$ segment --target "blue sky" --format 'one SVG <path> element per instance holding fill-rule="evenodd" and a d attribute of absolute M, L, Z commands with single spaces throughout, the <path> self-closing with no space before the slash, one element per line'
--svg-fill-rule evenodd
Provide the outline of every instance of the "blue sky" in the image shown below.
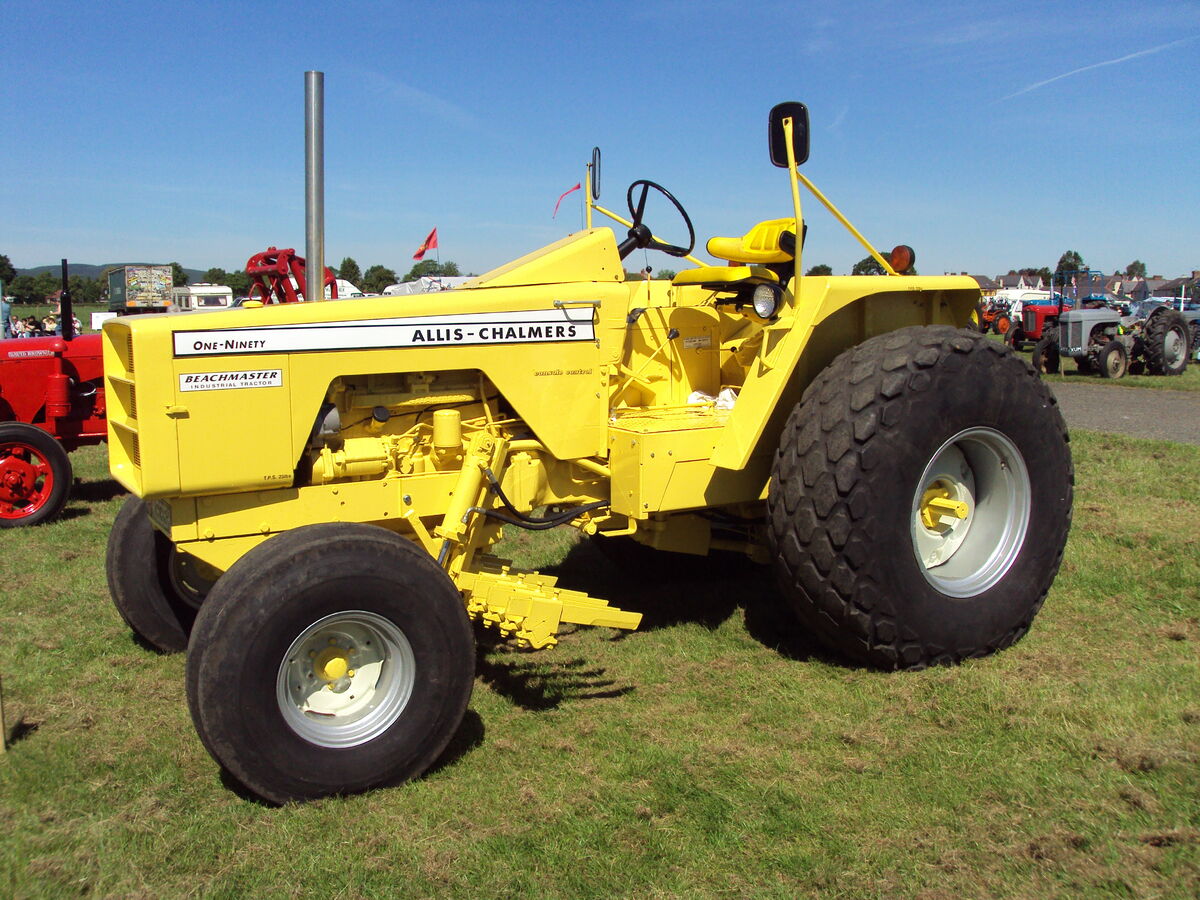
<path fill-rule="evenodd" d="M 875 243 L 916 247 L 919 271 L 995 274 L 1023 266 L 1053 266 L 1063 251 L 1075 248 L 1091 266 L 1110 272 L 1137 258 L 1168 278 L 1200 268 L 1200 3 L 1190 2 L 742 2 L 663 0 L 595 3 L 155 2 L 64 3 L 5 0 L 0 5 L 0 249 L 18 268 L 57 262 L 178 261 L 189 268 L 242 268 L 248 256 L 273 244 L 304 249 L 303 72 L 325 72 L 327 263 L 352 255 L 363 268 L 379 262 L 403 274 L 430 227 L 438 226 L 442 257 L 478 273 L 578 228 L 582 222 L 577 192 L 550 218 L 557 195 L 579 180 L 593 144 L 603 147 L 602 204 L 623 209 L 628 182 L 645 177 L 667 186 L 691 213 L 699 237 L 742 233 L 758 220 L 791 214 L 786 175 L 767 162 L 766 113 L 778 100 L 803 100 L 812 116 L 812 155 L 804 171 Z M 807 194 L 805 266 L 825 262 L 842 273 L 865 254 Z M 654 206 L 647 221 L 669 239 L 679 236 L 671 214 Z M 665 256 L 637 253 L 627 266 L 678 267 Z"/>

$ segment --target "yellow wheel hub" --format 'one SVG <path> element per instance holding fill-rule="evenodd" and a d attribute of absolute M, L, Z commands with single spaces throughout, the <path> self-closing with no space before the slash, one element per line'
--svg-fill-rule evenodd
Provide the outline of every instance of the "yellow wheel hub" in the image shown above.
<path fill-rule="evenodd" d="M 951 492 L 940 482 L 936 482 L 923 493 L 919 511 L 922 523 L 928 529 L 934 531 L 947 531 L 954 522 L 943 519 L 948 516 L 954 519 L 966 519 L 969 513 L 968 503 L 951 499 Z"/>
<path fill-rule="evenodd" d="M 327 648 L 319 654 L 315 661 L 314 672 L 318 677 L 327 682 L 334 682 L 352 674 L 347 650 L 334 645 Z"/>

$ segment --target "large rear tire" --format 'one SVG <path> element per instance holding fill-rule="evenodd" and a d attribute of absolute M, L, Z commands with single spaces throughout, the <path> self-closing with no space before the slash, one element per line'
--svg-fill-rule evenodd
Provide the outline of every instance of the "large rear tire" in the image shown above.
<path fill-rule="evenodd" d="M 1191 336 L 1187 322 L 1179 311 L 1165 308 L 1161 308 L 1152 313 L 1146 324 L 1144 334 L 1144 352 L 1149 374 L 1169 376 L 1180 375 L 1186 370 Z"/>
<path fill-rule="evenodd" d="M 802 620 L 824 643 L 856 660 L 885 669 L 913 668 L 985 655 L 1010 645 L 1027 632 L 1058 571 L 1071 519 L 1073 474 L 1067 431 L 1052 394 L 1010 350 L 972 333 L 937 326 L 908 328 L 871 339 L 839 356 L 809 387 L 784 427 L 768 494 L 769 533 L 781 587 Z"/>
<path fill-rule="evenodd" d="M 41 429 L 23 422 L 0 422 L 0 527 L 32 526 L 50 520 L 58 516 L 68 500 L 73 478 L 72 466 L 68 454 L 56 439 Z"/>
<path fill-rule="evenodd" d="M 143 640 L 160 653 L 174 653 L 186 650 L 196 612 L 212 582 L 202 576 L 203 567 L 194 557 L 178 552 L 172 542 L 151 525 L 144 499 L 129 496 L 118 513 L 110 531 L 106 553 L 106 574 L 111 597 L 123 620 Z"/>
<path fill-rule="evenodd" d="M 321 524 L 301 527 L 274 537 L 245 554 L 222 576 L 202 606 L 192 635 L 187 662 L 187 690 L 190 711 L 203 743 L 218 762 L 253 793 L 275 804 L 357 792 L 419 776 L 438 758 L 463 719 L 474 678 L 474 638 L 460 593 L 446 574 L 421 548 L 383 528 L 358 524 Z"/>

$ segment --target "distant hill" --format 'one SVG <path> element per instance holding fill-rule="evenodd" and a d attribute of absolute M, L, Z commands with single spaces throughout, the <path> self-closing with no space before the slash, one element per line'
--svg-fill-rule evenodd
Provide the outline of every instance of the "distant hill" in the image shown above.
<path fill-rule="evenodd" d="M 103 264 L 99 265 L 77 263 L 68 261 L 69 274 L 91 279 L 99 278 L 106 269 L 126 265 L 145 265 L 151 263 L 141 263 L 135 262 Z M 44 272 L 50 272 L 56 275 L 61 272 L 61 263 L 27 268 L 16 268 L 17 276 L 26 275 L 35 276 Z M 206 270 L 202 270 L 183 268 L 191 284 L 200 281 Z"/>

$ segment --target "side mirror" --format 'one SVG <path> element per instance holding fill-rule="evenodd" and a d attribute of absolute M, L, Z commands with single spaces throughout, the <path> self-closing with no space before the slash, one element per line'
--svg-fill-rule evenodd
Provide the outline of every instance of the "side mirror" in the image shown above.
<path fill-rule="evenodd" d="M 783 127 L 783 119 L 788 117 L 792 118 L 792 140 L 796 165 L 805 163 L 809 155 L 809 121 L 807 107 L 802 103 L 792 101 L 778 104 L 771 111 L 769 119 L 769 141 L 771 162 L 774 166 L 785 168 L 789 167 L 786 139 Z"/>
<path fill-rule="evenodd" d="M 594 202 L 598 200 L 600 195 L 600 164 L 601 156 L 600 149 L 598 146 L 593 148 L 590 167 L 591 171 L 591 200 Z"/>

